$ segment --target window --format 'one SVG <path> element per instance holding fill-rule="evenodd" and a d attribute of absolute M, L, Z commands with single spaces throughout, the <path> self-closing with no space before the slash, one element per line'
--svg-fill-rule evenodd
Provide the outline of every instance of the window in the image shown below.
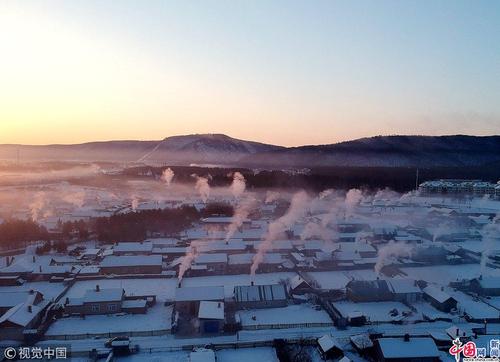
<path fill-rule="evenodd" d="M 107 307 L 108 311 L 111 312 L 116 312 L 117 310 L 117 304 L 113 303 L 112 304 L 108 304 Z"/>
<path fill-rule="evenodd" d="M 92 304 L 91 307 L 91 311 L 94 312 L 100 312 L 100 305 L 98 304 Z"/>

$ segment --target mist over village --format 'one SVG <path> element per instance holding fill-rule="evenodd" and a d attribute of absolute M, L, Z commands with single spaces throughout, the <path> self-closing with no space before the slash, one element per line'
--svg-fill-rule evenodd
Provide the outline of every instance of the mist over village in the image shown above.
<path fill-rule="evenodd" d="M 294 1 L 105 1 L 25 2 L 8 0 L 0 3 L 0 251 L 0 361 L 157 362 L 377 362 L 500 361 L 500 48 L 500 3 L 488 1 Z"/>

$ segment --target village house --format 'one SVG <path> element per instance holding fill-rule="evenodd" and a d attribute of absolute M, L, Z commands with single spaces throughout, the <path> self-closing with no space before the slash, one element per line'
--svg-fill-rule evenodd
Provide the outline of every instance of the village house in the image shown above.
<path fill-rule="evenodd" d="M 407 335 L 403 338 L 380 338 L 376 340 L 375 345 L 376 360 L 382 362 L 435 362 L 440 361 L 439 355 L 440 354 L 432 338 L 411 338 Z"/>
<path fill-rule="evenodd" d="M 353 280 L 348 283 L 346 287 L 346 293 L 347 297 L 350 301 L 357 302 L 368 302 L 389 301 L 393 299 L 392 293 L 388 285 L 386 280 L 375 280 L 370 281 L 358 280 Z"/>
<path fill-rule="evenodd" d="M 228 256 L 228 272 L 235 274 L 243 274 L 247 273 L 250 269 L 253 262 L 253 258 L 255 257 L 255 253 L 246 253 L 242 254 L 234 254 Z M 270 272 L 278 270 L 281 266 L 284 261 L 281 254 L 277 253 L 266 253 L 263 258 L 262 262 L 259 266 L 259 271 L 264 272 Z"/>
<path fill-rule="evenodd" d="M 199 310 L 200 302 L 204 301 L 223 302 L 224 300 L 224 286 L 196 287 L 184 287 L 182 286 L 175 289 L 175 310 L 186 315 L 196 316 Z"/>
<path fill-rule="evenodd" d="M 224 327 L 225 316 L 224 307 L 224 302 L 216 301 L 200 301 L 199 306 L 198 314 L 199 326 L 199 333 L 218 333 L 223 331 Z"/>
<path fill-rule="evenodd" d="M 146 313 L 148 307 L 152 305 L 156 302 L 156 297 L 151 295 L 141 296 L 136 295 L 132 296 L 126 296 L 123 288 L 115 288 L 101 289 L 98 284 L 94 289 L 87 290 L 82 298 L 66 298 L 64 305 L 65 311 L 67 314 L 90 315 L 96 315 L 122 313 L 137 314 L 141 314 Z"/>
<path fill-rule="evenodd" d="M 23 341 L 29 339 L 30 335 L 38 333 L 37 329 L 41 321 L 43 313 L 50 304 L 50 302 L 44 299 L 41 293 L 32 290 L 26 293 L 20 292 L 4 293 L 1 294 L 2 314 L 0 317 L 0 340 L 8 340 Z"/>
<path fill-rule="evenodd" d="M 100 264 L 100 270 L 101 274 L 161 274 L 162 270 L 162 257 L 158 255 L 152 255 L 150 256 L 106 256 Z"/>
<path fill-rule="evenodd" d="M 287 294 L 284 286 L 280 284 L 262 285 L 255 285 L 253 284 L 249 286 L 236 286 L 234 289 L 234 296 L 237 308 L 240 309 L 247 309 L 268 308 L 283 307 L 287 305 Z"/>
<path fill-rule="evenodd" d="M 122 255 L 152 255 L 153 244 L 150 242 L 120 242 L 113 247 L 113 255 L 119 256 Z"/>
<path fill-rule="evenodd" d="M 432 306 L 439 310 L 443 312 L 448 313 L 453 309 L 457 308 L 457 301 L 452 297 L 445 292 L 443 288 L 439 288 L 435 286 L 430 285 L 423 289 L 424 297 Z"/>
<path fill-rule="evenodd" d="M 485 277 L 481 276 L 471 280 L 470 284 L 471 290 L 480 295 L 485 296 L 500 296 L 500 277 Z"/>

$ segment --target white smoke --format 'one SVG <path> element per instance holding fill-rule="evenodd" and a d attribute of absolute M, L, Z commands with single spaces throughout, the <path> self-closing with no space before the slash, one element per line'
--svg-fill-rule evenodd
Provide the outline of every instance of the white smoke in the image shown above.
<path fill-rule="evenodd" d="M 172 181 L 174 176 L 174 171 L 170 168 L 168 168 L 164 170 L 162 174 L 161 179 L 166 185 L 168 187 L 170 187 Z"/>
<path fill-rule="evenodd" d="M 363 199 L 363 195 L 361 191 L 358 189 L 350 189 L 347 193 L 345 199 L 345 201 L 346 217 L 350 217 L 353 216 L 355 209 L 360 203 Z"/>
<path fill-rule="evenodd" d="M 327 229 L 324 225 L 313 222 L 308 222 L 305 226 L 300 236 L 301 240 L 305 240 L 315 238 L 319 238 L 323 240 L 327 240 L 331 238 L 333 231 Z"/>
<path fill-rule="evenodd" d="M 326 198 L 332 194 L 333 192 L 333 190 L 332 189 L 328 189 L 326 190 L 322 190 L 324 191 L 320 192 L 318 197 L 321 201 L 322 200 Z"/>
<path fill-rule="evenodd" d="M 84 189 L 80 189 L 74 190 L 68 189 L 70 190 L 63 190 L 63 192 L 62 197 L 61 195 L 62 200 L 79 208 L 83 207 L 85 203 L 86 193 Z"/>
<path fill-rule="evenodd" d="M 233 181 L 230 187 L 231 192 L 235 198 L 240 198 L 243 193 L 244 193 L 246 186 L 246 182 L 244 176 L 239 172 L 234 172 L 233 177 Z"/>
<path fill-rule="evenodd" d="M 136 211 L 139 205 L 139 201 L 138 197 L 134 195 L 131 202 L 132 211 Z"/>
<path fill-rule="evenodd" d="M 193 241 L 192 241 L 188 250 L 183 258 L 181 263 L 179 267 L 178 281 L 181 282 L 185 273 L 191 268 L 193 262 L 199 254 L 198 255 L 197 247 L 200 243 L 199 241 L 195 240 Z"/>
<path fill-rule="evenodd" d="M 290 229 L 294 224 L 298 220 L 306 214 L 309 201 L 307 194 L 303 191 L 300 191 L 293 196 L 291 203 L 285 215 L 274 221 L 270 224 L 265 238 L 258 246 L 257 253 L 253 258 L 253 262 L 251 268 L 251 275 L 255 275 L 259 265 L 263 262 L 265 254 L 272 248 L 272 242 L 282 235 L 286 231 Z"/>
<path fill-rule="evenodd" d="M 196 190 L 199 194 L 203 202 L 206 203 L 210 195 L 210 186 L 208 182 L 208 178 L 198 176 L 198 175 L 194 174 L 190 175 L 196 179 L 195 188 Z"/>
<path fill-rule="evenodd" d="M 34 196 L 33 200 L 29 205 L 32 220 L 36 222 L 41 218 L 50 216 L 50 211 L 46 210 L 48 203 L 46 197 L 46 193 L 42 191 L 41 192 L 37 192 Z"/>
<path fill-rule="evenodd" d="M 405 257 L 409 257 L 413 248 L 408 245 L 403 243 L 396 243 L 395 241 L 391 240 L 388 244 L 380 248 L 378 251 L 377 261 L 375 265 L 374 269 L 377 274 L 380 274 L 383 267 L 391 262 L 396 260 L 398 258 Z"/>
<path fill-rule="evenodd" d="M 253 199 L 247 198 L 240 203 L 236 208 L 232 217 L 231 224 L 228 226 L 225 241 L 228 242 L 234 235 L 243 224 L 245 220 L 247 220 L 248 216 L 253 208 L 254 208 L 257 200 Z"/>
<path fill-rule="evenodd" d="M 497 214 L 491 223 L 487 224 L 483 227 L 481 231 L 483 247 L 483 250 L 481 254 L 481 264 L 480 262 L 481 269 L 481 273 L 485 275 L 486 268 L 488 261 L 489 257 L 494 250 L 496 244 L 497 246 L 500 239 L 500 214 Z"/>
<path fill-rule="evenodd" d="M 275 191 L 267 191 L 265 201 L 266 205 L 267 204 L 271 203 L 279 199 L 280 195 L 280 193 Z"/>

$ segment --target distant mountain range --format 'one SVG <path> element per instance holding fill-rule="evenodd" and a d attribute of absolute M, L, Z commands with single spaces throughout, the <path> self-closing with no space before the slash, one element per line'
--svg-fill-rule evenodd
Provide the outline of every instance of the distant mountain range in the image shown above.
<path fill-rule="evenodd" d="M 222 134 L 198 134 L 192 135 L 168 137 L 160 141 L 116 141 L 98 142 L 70 145 L 48 145 L 40 146 L 18 145 L 0 145 L 0 159 L 9 160 L 16 160 L 18 156 L 23 161 L 104 161 L 134 163 L 161 163 L 173 165 L 206 164 L 248 167 L 286 168 L 297 167 L 344 166 L 431 167 L 435 166 L 444 167 L 478 166 L 491 164 L 495 168 L 500 162 L 500 136 L 467 136 L 463 135 L 445 136 L 379 136 L 332 144 L 295 147 L 285 147 L 235 139 Z"/>

